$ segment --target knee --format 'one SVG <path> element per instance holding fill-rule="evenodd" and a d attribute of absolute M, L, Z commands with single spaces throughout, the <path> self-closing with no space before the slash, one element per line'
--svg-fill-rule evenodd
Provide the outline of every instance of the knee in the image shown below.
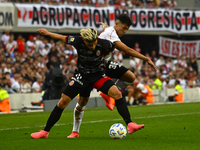
<path fill-rule="evenodd" d="M 58 103 L 58 107 L 64 109 L 66 106 L 67 108 L 68 103 L 69 104 L 71 100 L 72 99 L 67 96 L 63 94 L 62 95 Z"/>
<path fill-rule="evenodd" d="M 135 74 L 132 74 L 131 79 L 131 83 L 133 83 L 134 82 L 136 78 Z"/>
<path fill-rule="evenodd" d="M 114 91 L 116 92 L 112 93 L 114 99 L 116 100 L 122 98 L 122 93 L 119 91 Z"/>
<path fill-rule="evenodd" d="M 87 97 L 79 97 L 78 104 L 82 106 L 86 106 L 88 102 L 89 98 Z"/>

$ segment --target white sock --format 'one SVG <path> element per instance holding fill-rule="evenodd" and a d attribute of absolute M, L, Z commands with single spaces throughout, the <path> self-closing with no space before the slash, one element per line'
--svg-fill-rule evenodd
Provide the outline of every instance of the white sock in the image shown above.
<path fill-rule="evenodd" d="M 79 132 L 79 130 L 82 120 L 84 112 L 84 110 L 86 106 L 82 106 L 77 103 L 74 109 L 74 116 L 73 131 L 75 132 Z"/>
<path fill-rule="evenodd" d="M 122 81 L 118 79 L 115 83 L 118 88 L 121 89 L 126 87 L 131 84 L 133 83 L 131 83 L 126 81 Z"/>

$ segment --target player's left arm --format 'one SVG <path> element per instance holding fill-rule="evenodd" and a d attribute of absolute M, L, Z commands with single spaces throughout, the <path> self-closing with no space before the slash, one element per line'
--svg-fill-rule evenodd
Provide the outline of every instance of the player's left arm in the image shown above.
<path fill-rule="evenodd" d="M 115 46 L 117 49 L 122 51 L 128 55 L 131 56 L 139 58 L 148 62 L 148 64 L 152 66 L 155 71 L 157 71 L 157 69 L 153 62 L 152 63 L 151 59 L 141 54 L 135 50 L 127 46 L 123 43 L 120 41 L 117 41 L 113 42 Z"/>

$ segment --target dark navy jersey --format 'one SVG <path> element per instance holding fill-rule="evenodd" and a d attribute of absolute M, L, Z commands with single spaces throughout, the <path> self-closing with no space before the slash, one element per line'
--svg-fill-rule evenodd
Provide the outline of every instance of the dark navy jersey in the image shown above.
<path fill-rule="evenodd" d="M 78 58 L 77 67 L 78 71 L 79 71 L 85 74 L 101 72 L 103 72 L 105 71 L 104 62 L 103 64 L 104 60 L 103 54 L 106 52 L 109 52 L 114 50 L 114 44 L 111 42 L 107 40 L 101 39 L 97 39 L 97 44 L 95 50 L 90 50 L 85 44 L 82 37 L 80 36 L 67 36 L 65 40 L 67 44 L 73 45 L 76 49 L 78 54 Z"/>

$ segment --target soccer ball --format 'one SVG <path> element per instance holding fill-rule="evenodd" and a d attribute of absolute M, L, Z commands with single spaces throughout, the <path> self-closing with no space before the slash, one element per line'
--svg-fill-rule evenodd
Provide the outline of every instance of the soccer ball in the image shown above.
<path fill-rule="evenodd" d="M 109 134 L 111 138 L 116 139 L 124 139 L 126 136 L 127 132 L 126 128 L 123 124 L 119 123 L 116 123 L 114 124 L 110 127 Z"/>

